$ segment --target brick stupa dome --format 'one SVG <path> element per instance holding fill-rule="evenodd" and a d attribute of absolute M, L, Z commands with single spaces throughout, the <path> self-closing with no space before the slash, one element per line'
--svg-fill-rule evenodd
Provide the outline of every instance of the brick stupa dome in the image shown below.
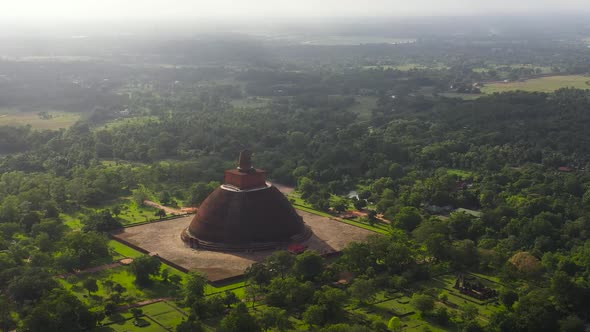
<path fill-rule="evenodd" d="M 225 170 L 224 184 L 217 188 L 203 201 L 189 226 L 182 234 L 182 239 L 191 247 L 211 250 L 226 251 L 261 250 L 279 248 L 289 244 L 303 241 L 311 237 L 311 230 L 305 224 L 287 199 L 276 187 L 266 182 L 265 171 L 252 168 L 250 160 L 250 151 L 241 151 L 238 169 Z"/>

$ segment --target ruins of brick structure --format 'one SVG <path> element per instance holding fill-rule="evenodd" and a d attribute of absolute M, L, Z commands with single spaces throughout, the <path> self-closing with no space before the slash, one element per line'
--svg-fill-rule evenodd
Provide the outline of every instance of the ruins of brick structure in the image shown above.
<path fill-rule="evenodd" d="M 238 168 L 225 171 L 224 184 L 217 188 L 204 200 L 190 224 L 181 234 L 183 241 L 193 248 L 221 251 L 247 251 L 273 249 L 281 248 L 293 243 L 299 243 L 308 239 L 312 233 L 284 195 L 274 186 L 266 182 L 266 176 L 265 171 L 253 168 L 251 162 L 251 153 L 245 150 L 240 153 L 239 164 Z"/>
<path fill-rule="evenodd" d="M 496 290 L 486 287 L 478 280 L 475 278 L 470 276 L 466 276 L 463 274 L 458 274 L 454 287 L 454 288 L 458 290 L 463 294 L 477 299 L 482 301 L 497 297 L 498 294 Z"/>

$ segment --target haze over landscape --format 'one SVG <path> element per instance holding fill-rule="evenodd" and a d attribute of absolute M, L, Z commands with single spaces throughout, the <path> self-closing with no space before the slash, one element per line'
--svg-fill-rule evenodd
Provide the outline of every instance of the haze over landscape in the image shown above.
<path fill-rule="evenodd" d="M 590 332 L 590 4 L 587 0 L 413 0 L 190 1 L 186 0 L 0 0 L 0 331 L 48 332 L 211 331 L 227 332 L 298 331 L 337 332 Z"/>
<path fill-rule="evenodd" d="M 262 18 L 284 17 L 295 18 L 324 17 L 369 17 L 398 16 L 465 15 L 513 15 L 552 14 L 556 12 L 585 13 L 589 11 L 587 2 L 583 0 L 531 0 L 511 1 L 507 0 L 489 1 L 455 0 L 418 0 L 414 1 L 388 0 L 372 0 L 364 2 L 353 0 L 334 0 L 314 1 L 310 0 L 290 1 L 282 0 L 278 1 L 264 0 L 249 1 L 243 0 L 194 1 L 188 0 L 130 0 L 126 1 L 108 0 L 98 1 L 82 0 L 54 0 L 50 1 L 26 0 L 24 1 L 3 1 L 0 5 L 0 17 L 4 19 L 30 21 L 40 19 L 55 21 L 65 19 L 77 20 L 96 19 L 164 19 L 168 20 L 194 18 L 241 18 L 251 20 Z"/>

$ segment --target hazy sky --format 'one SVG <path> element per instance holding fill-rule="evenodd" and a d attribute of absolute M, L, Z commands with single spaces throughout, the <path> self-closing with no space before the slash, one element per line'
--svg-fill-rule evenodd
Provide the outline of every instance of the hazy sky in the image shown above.
<path fill-rule="evenodd" d="M 89 19 L 87 18 L 106 19 L 135 18 L 143 19 L 166 18 L 221 17 L 241 17 L 245 18 L 268 17 L 379 16 L 478 14 L 520 14 L 546 12 L 590 12 L 590 0 L 380 0 L 173 0 L 0 0 L 0 20 L 22 21 L 31 19 L 36 20 Z"/>

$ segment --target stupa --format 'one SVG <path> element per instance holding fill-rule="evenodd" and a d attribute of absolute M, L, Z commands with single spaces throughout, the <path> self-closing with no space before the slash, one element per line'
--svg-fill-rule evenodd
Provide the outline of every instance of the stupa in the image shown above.
<path fill-rule="evenodd" d="M 299 243 L 308 239 L 312 233 L 310 228 L 306 225 L 285 196 L 275 187 L 266 181 L 266 174 L 264 170 L 253 168 L 251 162 L 251 151 L 243 150 L 240 155 L 237 169 L 225 170 L 224 183 L 213 191 L 203 202 L 188 227 L 182 232 L 181 237 L 190 247 L 194 248 L 218 251 L 247 251 L 277 249 L 293 243 Z"/>

